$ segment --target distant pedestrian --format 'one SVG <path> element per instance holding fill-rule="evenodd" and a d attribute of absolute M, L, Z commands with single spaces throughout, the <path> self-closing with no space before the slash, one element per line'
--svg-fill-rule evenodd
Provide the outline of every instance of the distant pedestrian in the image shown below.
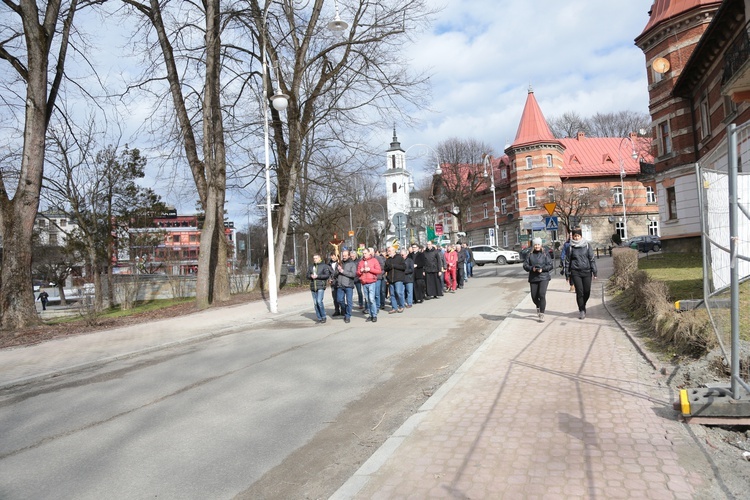
<path fill-rule="evenodd" d="M 445 280 L 446 290 L 452 293 L 455 293 L 457 286 L 457 271 L 458 255 L 453 244 L 448 244 L 443 255 L 445 262 L 445 271 L 444 276 Z"/>
<path fill-rule="evenodd" d="M 404 260 L 405 265 L 404 276 L 404 299 L 406 308 L 411 308 L 414 302 L 414 276 L 415 264 L 408 249 L 405 247 L 400 250 L 401 255 Z"/>
<path fill-rule="evenodd" d="M 412 250 L 410 254 L 411 258 L 414 262 L 414 303 L 421 303 L 424 301 L 426 294 L 426 279 L 424 267 L 425 261 L 424 253 L 419 245 L 416 244 L 412 245 Z"/>
<path fill-rule="evenodd" d="M 46 310 L 47 304 L 49 299 L 49 295 L 46 291 L 42 291 L 37 298 L 41 302 L 43 310 Z"/>
<path fill-rule="evenodd" d="M 330 268 L 326 263 L 322 262 L 320 254 L 317 253 L 313 255 L 313 264 L 308 268 L 307 277 L 310 281 L 310 288 L 314 304 L 317 321 L 317 323 L 322 324 L 326 323 L 326 313 L 324 305 L 324 297 L 327 284 L 331 274 Z"/>
<path fill-rule="evenodd" d="M 428 241 L 427 246 L 423 253 L 424 257 L 424 268 L 426 283 L 426 294 L 425 299 L 437 298 L 443 296 L 443 284 L 441 279 L 444 268 L 442 263 L 443 261 L 439 250 L 434 245 L 432 241 Z"/>
<path fill-rule="evenodd" d="M 331 293 L 334 306 L 334 312 L 331 317 L 334 317 L 342 315 L 341 309 L 338 300 L 338 285 L 335 277 L 340 267 L 339 257 L 335 252 L 331 252 L 328 264 L 331 270 L 331 276 L 329 279 L 329 284 L 331 287 Z"/>
<path fill-rule="evenodd" d="M 344 322 L 349 324 L 352 310 L 353 294 L 355 286 L 355 279 L 357 275 L 357 267 L 356 252 L 344 250 L 341 256 L 341 263 L 338 267 L 338 271 L 333 274 L 336 276 L 338 297 L 337 298 L 340 307 L 340 311 L 344 316 Z"/>
<path fill-rule="evenodd" d="M 405 269 L 406 267 L 404 259 L 395 247 L 388 247 L 387 252 L 387 258 L 384 265 L 386 282 L 388 283 L 391 303 L 391 309 L 388 314 L 399 313 L 403 313 L 405 306 L 404 283 Z"/>
<path fill-rule="evenodd" d="M 573 229 L 572 234 L 571 245 L 566 257 L 567 266 L 575 289 L 577 303 L 579 311 L 579 319 L 585 319 L 586 315 L 586 305 L 590 295 L 592 280 L 597 278 L 597 266 L 593 251 L 587 241 L 583 239 L 581 229 Z"/>
<path fill-rule="evenodd" d="M 528 281 L 530 285 L 531 296 L 536 308 L 537 315 L 540 322 L 544 322 L 544 316 L 546 308 L 546 293 L 550 279 L 550 272 L 554 266 L 554 261 L 550 256 L 548 252 L 543 249 L 541 238 L 533 238 L 533 250 L 527 254 L 523 267 L 529 274 Z"/>
<path fill-rule="evenodd" d="M 363 287 L 363 291 L 369 315 L 366 321 L 377 322 L 378 309 L 376 296 L 379 292 L 379 284 L 378 278 L 381 273 L 381 269 L 378 260 L 374 258 L 372 250 L 368 248 L 364 250 L 362 258 L 358 264 L 357 274 Z"/>

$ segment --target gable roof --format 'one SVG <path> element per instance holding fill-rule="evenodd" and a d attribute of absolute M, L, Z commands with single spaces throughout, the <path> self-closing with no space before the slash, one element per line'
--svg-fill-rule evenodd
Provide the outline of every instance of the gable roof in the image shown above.
<path fill-rule="evenodd" d="M 622 160 L 626 175 L 637 175 L 641 174 L 640 161 L 649 162 L 653 161 L 650 156 L 644 157 L 642 152 L 650 148 L 651 138 L 633 138 L 639 158 L 635 160 L 631 157 L 632 153 L 630 141 L 619 138 L 590 138 L 581 133 L 575 138 L 558 139 L 565 148 L 563 162 L 564 166 L 560 176 L 565 178 L 576 177 L 588 177 L 611 176 L 620 174 L 620 160 Z"/>
<path fill-rule="evenodd" d="M 513 147 L 535 142 L 553 141 L 557 142 L 548 125 L 534 96 L 533 90 L 530 86 L 528 93 L 527 98 L 515 139 L 511 147 Z"/>

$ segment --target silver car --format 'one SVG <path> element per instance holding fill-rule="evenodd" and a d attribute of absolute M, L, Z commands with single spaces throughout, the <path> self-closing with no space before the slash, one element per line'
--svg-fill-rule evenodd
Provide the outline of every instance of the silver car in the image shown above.
<path fill-rule="evenodd" d="M 487 245 L 470 246 L 474 260 L 477 265 L 481 266 L 487 263 L 496 263 L 502 265 L 513 263 L 522 262 L 518 252 Z"/>

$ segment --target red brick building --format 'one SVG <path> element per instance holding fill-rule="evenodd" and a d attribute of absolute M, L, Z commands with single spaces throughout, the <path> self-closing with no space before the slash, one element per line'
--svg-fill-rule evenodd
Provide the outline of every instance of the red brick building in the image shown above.
<path fill-rule="evenodd" d="M 746 101 L 750 98 L 750 41 L 747 23 L 750 0 L 686 0 L 682 1 L 656 0 L 651 8 L 649 22 L 634 42 L 645 54 L 648 75 L 649 107 L 653 122 L 655 182 L 658 197 L 663 243 L 666 250 L 700 250 L 700 209 L 695 165 L 726 148 L 726 126 L 732 122 L 740 126 L 747 124 L 750 114 Z"/>
<path fill-rule="evenodd" d="M 504 155 L 491 161 L 495 186 L 499 246 L 518 249 L 526 246 L 532 237 L 539 236 L 548 243 L 565 239 L 568 231 L 561 217 L 559 230 L 546 230 L 545 219 L 548 215 L 545 203 L 557 203 L 557 215 L 565 208 L 565 193 L 591 193 L 590 198 L 596 202 L 585 208 L 581 216 L 569 222 L 582 228 L 586 237 L 598 246 L 607 247 L 614 232 L 626 237 L 645 234 L 659 234 L 658 213 L 653 181 L 645 181 L 642 169 L 650 166 L 650 139 L 632 136 L 621 138 L 590 138 L 581 133 L 577 137 L 559 139 L 554 137 L 535 98 L 533 90 L 529 90 L 514 142 L 505 148 Z M 463 227 L 459 229 L 453 216 L 444 208 L 438 210 L 438 220 L 455 233 L 460 230 L 471 245 L 492 243 L 495 220 L 491 182 L 477 197 L 464 215 Z M 631 157 L 635 148 L 638 159 Z M 465 168 L 483 169 L 482 165 Z"/>

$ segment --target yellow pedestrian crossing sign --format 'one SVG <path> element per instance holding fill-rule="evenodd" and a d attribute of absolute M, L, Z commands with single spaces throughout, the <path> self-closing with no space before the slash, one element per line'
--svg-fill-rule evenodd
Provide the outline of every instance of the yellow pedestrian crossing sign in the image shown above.
<path fill-rule="evenodd" d="M 552 217 L 545 217 L 545 229 L 548 231 L 557 231 L 558 229 L 558 217 L 554 216 L 550 216 Z"/>

